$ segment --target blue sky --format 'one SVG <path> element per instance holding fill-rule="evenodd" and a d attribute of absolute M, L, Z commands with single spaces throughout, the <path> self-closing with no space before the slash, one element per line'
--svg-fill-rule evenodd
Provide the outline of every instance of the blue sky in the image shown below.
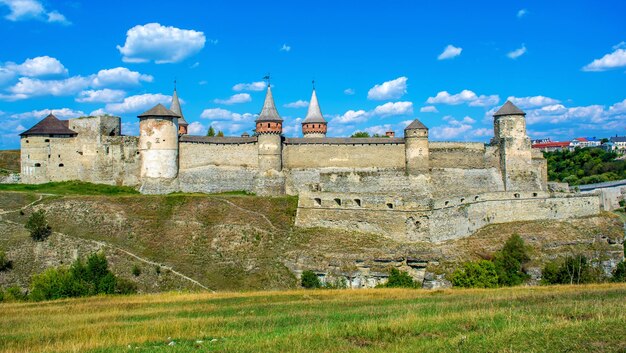
<path fill-rule="evenodd" d="M 209 124 L 231 136 L 253 130 L 255 116 L 261 109 L 264 96 L 263 76 L 270 72 L 276 104 L 285 121 L 285 135 L 298 137 L 314 78 L 322 111 L 329 122 L 329 136 L 346 136 L 360 129 L 379 134 L 390 128 L 400 134 L 406 123 L 417 117 L 429 127 L 432 140 L 488 141 L 493 134 L 491 114 L 509 98 L 527 112 L 529 137 L 565 140 L 580 136 L 626 135 L 626 3 L 622 1 L 306 1 L 84 1 L 0 0 L 0 35 L 3 40 L 0 64 L 0 149 L 19 148 L 18 134 L 52 111 L 61 119 L 100 113 L 122 116 L 124 134 L 137 134 L 137 115 L 159 102 L 168 104 L 176 77 L 185 115 L 193 134 L 205 134 Z"/>

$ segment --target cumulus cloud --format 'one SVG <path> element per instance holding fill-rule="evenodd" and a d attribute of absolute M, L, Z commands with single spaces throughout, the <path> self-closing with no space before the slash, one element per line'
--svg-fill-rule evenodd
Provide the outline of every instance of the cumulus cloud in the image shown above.
<path fill-rule="evenodd" d="M 115 90 L 106 88 L 108 89 L 96 90 L 87 90 L 80 92 L 76 100 L 77 102 L 86 103 L 107 103 L 116 102 L 121 100 L 126 96 L 126 92 L 122 90 Z"/>
<path fill-rule="evenodd" d="M 523 45 L 519 48 L 508 53 L 507 52 L 507 56 L 511 59 L 516 59 L 525 54 L 527 50 L 524 43 Z"/>
<path fill-rule="evenodd" d="M 68 73 L 68 71 L 58 59 L 47 56 L 40 56 L 38 57 L 26 59 L 23 63 L 19 64 L 8 62 L 1 68 L 6 72 L 12 76 L 17 75 L 31 77 L 37 77 L 51 75 L 63 75 Z"/>
<path fill-rule="evenodd" d="M 291 49 L 292 48 L 288 45 L 286 44 L 282 44 L 284 45 L 280 48 L 280 51 L 289 52 Z"/>
<path fill-rule="evenodd" d="M 521 97 L 517 97 L 511 96 L 506 99 L 510 101 L 517 106 L 521 108 L 528 108 L 539 107 L 557 104 L 561 102 L 559 100 L 539 95 L 537 96 Z"/>
<path fill-rule="evenodd" d="M 445 104 L 452 105 L 467 104 L 470 106 L 479 106 L 483 107 L 495 105 L 499 102 L 499 95 L 478 95 L 470 90 L 464 90 L 459 93 L 452 95 L 446 91 L 439 91 L 435 97 L 429 97 L 426 102 L 429 104 Z"/>
<path fill-rule="evenodd" d="M 368 91 L 367 98 L 371 100 L 378 100 L 397 99 L 404 95 L 407 91 L 407 77 L 402 76 L 396 79 L 379 84 L 376 85 Z"/>
<path fill-rule="evenodd" d="M 291 108 L 299 108 L 308 107 L 309 103 L 308 101 L 303 100 L 299 100 L 297 101 L 285 104 L 284 103 L 284 107 Z"/>
<path fill-rule="evenodd" d="M 373 110 L 372 114 L 376 116 L 386 117 L 389 116 L 408 115 L 413 113 L 413 106 L 412 102 L 408 102 L 389 102 L 382 105 L 378 106 Z"/>
<path fill-rule="evenodd" d="M 344 90 L 344 94 L 349 95 L 353 95 L 355 94 L 355 90 L 351 88 L 348 88 Z"/>
<path fill-rule="evenodd" d="M 460 55 L 462 51 L 462 48 L 453 46 L 454 45 L 450 45 L 446 46 L 443 52 L 438 56 L 438 60 L 442 60 L 451 59 Z"/>
<path fill-rule="evenodd" d="M 214 99 L 214 103 L 221 104 L 230 105 L 242 103 L 249 102 L 252 100 L 250 94 L 246 93 L 240 93 L 238 94 L 232 95 L 232 96 L 226 99 Z"/>
<path fill-rule="evenodd" d="M 101 70 L 94 76 L 92 85 L 95 87 L 137 85 L 143 82 L 152 82 L 153 78 L 152 76 L 139 73 L 140 72 L 132 71 L 123 67 L 117 67 L 117 68 Z"/>
<path fill-rule="evenodd" d="M 203 125 L 202 123 L 198 122 L 193 122 L 188 125 L 188 134 L 193 135 L 206 135 L 208 128 Z"/>
<path fill-rule="evenodd" d="M 71 24 L 64 15 L 55 10 L 51 11 L 46 10 L 41 1 L 33 0 L 0 0 L 0 5 L 3 5 L 9 8 L 10 12 L 4 17 L 8 20 L 13 22 L 33 19 L 51 23 L 57 23 L 65 25 Z"/>
<path fill-rule="evenodd" d="M 52 109 L 34 110 L 27 112 L 22 113 L 14 114 L 10 117 L 21 120 L 26 119 L 41 119 L 45 117 L 50 114 L 54 115 L 60 119 L 68 119 L 80 117 L 85 115 L 84 111 L 79 111 L 68 108 L 62 108 L 58 109 Z"/>
<path fill-rule="evenodd" d="M 167 106 L 171 103 L 171 96 L 160 94 L 142 94 L 126 97 L 121 103 L 112 103 L 106 104 L 104 111 L 116 114 L 122 114 L 135 112 L 140 113 L 147 110 L 160 103 Z"/>
<path fill-rule="evenodd" d="M 256 114 L 244 113 L 242 114 L 233 112 L 225 109 L 219 108 L 209 108 L 202 111 L 200 118 L 207 119 L 217 121 L 245 122 L 249 122 L 254 120 L 257 116 Z"/>
<path fill-rule="evenodd" d="M 614 51 L 611 53 L 605 55 L 601 58 L 593 60 L 592 62 L 583 67 L 583 71 L 593 72 L 604 71 L 624 67 L 626 66 L 626 50 L 624 47 L 624 42 L 621 43 L 613 47 Z"/>
<path fill-rule="evenodd" d="M 436 107 L 434 106 L 425 106 L 420 108 L 420 112 L 425 113 L 438 113 L 438 111 Z"/>
<path fill-rule="evenodd" d="M 359 110 L 355 111 L 353 110 L 349 110 L 342 115 L 334 117 L 331 121 L 338 124 L 343 124 L 358 123 L 366 121 L 370 115 L 364 110 Z"/>
<path fill-rule="evenodd" d="M 189 57 L 198 53 L 204 47 L 206 40 L 204 33 L 199 31 L 181 29 L 170 26 L 164 26 L 158 23 L 150 23 L 145 25 L 138 25 L 128 30 L 124 46 L 117 46 L 117 48 L 123 56 L 122 61 L 127 62 L 140 63 L 153 61 L 158 64 L 179 62 Z"/>
<path fill-rule="evenodd" d="M 430 134 L 433 138 L 438 139 L 456 139 L 461 135 L 465 136 L 466 133 L 472 129 L 472 124 L 466 119 L 468 118 L 474 120 L 468 117 L 467 117 L 460 121 L 455 119 L 450 116 L 447 116 L 443 119 L 448 122 L 446 125 L 436 126 L 430 129 Z"/>
<path fill-rule="evenodd" d="M 517 13 L 517 17 L 520 18 L 521 18 L 527 15 L 528 14 L 528 10 L 526 9 L 520 9 Z"/>
<path fill-rule="evenodd" d="M 238 83 L 231 88 L 235 91 L 263 91 L 266 87 L 266 83 L 262 81 L 257 81 L 259 82 L 245 83 Z"/>

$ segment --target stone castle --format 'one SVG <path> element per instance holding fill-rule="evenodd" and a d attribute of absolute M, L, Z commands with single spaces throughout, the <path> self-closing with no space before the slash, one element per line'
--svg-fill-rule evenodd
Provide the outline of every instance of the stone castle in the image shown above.
<path fill-rule="evenodd" d="M 403 138 L 392 136 L 377 138 L 326 138 L 328 128 L 314 89 L 307 114 L 302 124 L 303 138 L 283 137 L 283 121 L 276 108 L 271 89 L 268 85 L 263 107 L 256 121 L 254 136 L 226 137 L 191 136 L 187 134 L 187 125 L 175 89 L 170 110 L 160 104 L 140 115 L 140 136 L 122 136 L 120 118 L 111 116 L 84 117 L 61 121 L 51 114 L 21 135 L 21 178 L 24 183 L 75 180 L 136 187 L 143 193 L 199 192 L 208 193 L 243 190 L 261 195 L 299 195 L 296 224 L 305 227 L 324 227 L 354 229 L 382 234 L 403 241 L 428 241 L 435 242 L 467 236 L 486 224 L 539 219 L 559 219 L 597 214 L 602 207 L 598 196 L 549 192 L 547 188 L 547 164 L 541 153 L 533 150 L 526 132 L 525 113 L 508 101 L 494 115 L 494 136 L 490 144 L 467 142 L 429 142 L 428 128 L 417 119 L 405 128 Z"/>

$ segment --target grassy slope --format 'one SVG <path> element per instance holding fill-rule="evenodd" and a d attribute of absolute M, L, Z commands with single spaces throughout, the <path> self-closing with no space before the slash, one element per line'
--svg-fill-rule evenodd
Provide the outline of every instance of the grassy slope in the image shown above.
<path fill-rule="evenodd" d="M 32 304 L 24 303 L 0 304 L 0 352 L 180 352 L 210 351 L 233 352 L 477 352 L 491 351 L 512 352 L 524 351 L 533 352 L 614 352 L 626 350 L 626 284 L 546 287 L 522 287 L 491 290 L 452 290 L 436 291 L 408 290 L 363 290 L 270 292 L 239 294 L 167 294 L 121 297 L 101 297 Z M 177 343 L 170 347 L 168 337 Z"/>
<path fill-rule="evenodd" d="M 20 150 L 0 150 L 0 176 L 11 173 L 20 172 Z"/>

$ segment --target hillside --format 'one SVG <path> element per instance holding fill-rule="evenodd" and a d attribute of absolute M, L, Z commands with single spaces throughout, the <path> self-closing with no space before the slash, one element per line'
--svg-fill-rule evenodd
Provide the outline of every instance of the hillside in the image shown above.
<path fill-rule="evenodd" d="M 11 173 L 20 172 L 20 150 L 0 150 L 0 176 L 5 175 Z"/>
<path fill-rule="evenodd" d="M 585 286 L 519 287 L 490 290 L 445 290 L 433 291 L 398 289 L 264 292 L 248 293 L 139 295 L 62 300 L 40 304 L 24 303 L 0 304 L 0 353 L 35 352 L 71 352 L 100 353 L 123 352 L 426 352 L 620 352 L 626 351 L 626 284 L 621 284 Z"/>
<path fill-rule="evenodd" d="M 155 292 L 174 289 L 219 290 L 284 289 L 298 287 L 295 272 L 310 269 L 324 276 L 361 276 L 367 280 L 373 280 L 388 273 L 390 267 L 398 267 L 430 280 L 440 279 L 460 263 L 470 259 L 475 259 L 497 251 L 511 234 L 519 233 L 531 247 L 532 257 L 530 270 L 537 272 L 546 261 L 558 256 L 582 252 L 592 257 L 602 254 L 604 261 L 619 261 L 623 255 L 623 231 L 621 219 L 611 214 L 559 222 L 540 221 L 487 226 L 469 238 L 436 244 L 424 243 L 400 243 L 375 234 L 319 229 L 302 229 L 293 226 L 297 202 L 295 197 L 277 197 L 273 198 L 238 195 L 182 195 L 150 196 L 126 194 L 120 196 L 67 194 L 61 195 L 0 191 L 0 247 L 5 249 L 14 266 L 10 271 L 0 272 L 0 288 L 15 284 L 26 288 L 32 275 L 48 267 L 71 263 L 76 258 L 100 250 L 105 251 L 114 273 L 139 283 L 140 292 Z M 23 226 L 31 211 L 44 208 L 54 233 L 46 242 L 34 243 Z M 139 267 L 142 273 L 137 277 L 131 274 L 133 265 Z"/>
<path fill-rule="evenodd" d="M 605 151 L 599 148 L 577 148 L 572 151 L 567 150 L 550 152 L 544 152 L 544 156 L 547 160 L 548 168 L 548 178 L 550 181 L 565 182 L 573 186 L 626 179 L 626 160 L 618 159 L 617 153 Z"/>

